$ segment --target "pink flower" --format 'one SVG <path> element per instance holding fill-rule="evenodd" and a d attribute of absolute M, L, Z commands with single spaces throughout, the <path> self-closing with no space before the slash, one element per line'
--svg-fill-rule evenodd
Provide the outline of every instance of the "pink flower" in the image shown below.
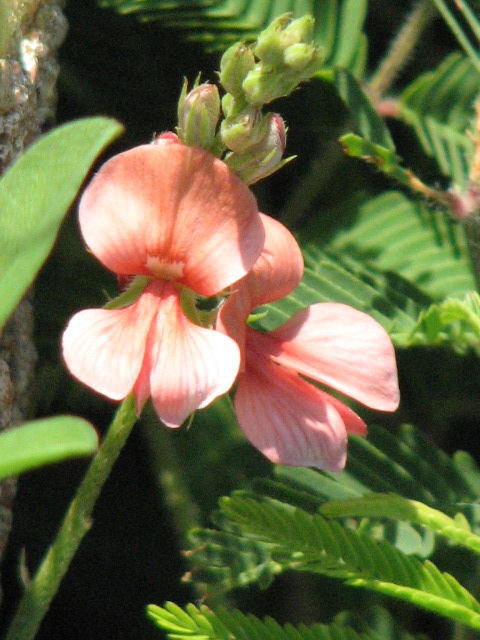
<path fill-rule="evenodd" d="M 80 227 L 87 246 L 102 263 L 121 278 L 136 275 L 149 276 L 149 282 L 135 303 L 121 309 L 92 309 L 79 312 L 70 321 L 63 335 L 63 355 L 70 372 L 83 383 L 111 399 L 121 400 L 134 391 L 139 411 L 150 395 L 160 419 L 169 426 L 177 427 L 196 409 L 207 405 L 230 388 L 238 372 L 240 357 L 238 346 L 232 339 L 213 330 L 196 325 L 185 316 L 180 305 L 180 292 L 186 287 L 201 295 L 213 296 L 246 274 L 260 255 L 264 242 L 264 232 L 255 199 L 247 187 L 220 161 L 206 151 L 178 144 L 173 141 L 169 144 L 140 146 L 114 157 L 105 164 L 86 189 L 79 206 Z"/>
<path fill-rule="evenodd" d="M 301 279 L 304 264 L 298 246 L 286 227 L 263 215 L 266 238 L 263 252 L 250 273 L 234 287 L 235 291 L 221 310 L 217 329 L 237 339 L 243 353 L 243 361 L 234 403 L 238 421 L 247 438 L 272 462 L 296 466 L 311 466 L 334 471 L 342 470 L 346 461 L 347 433 L 366 434 L 366 426 L 362 419 L 340 401 L 306 381 L 303 376 L 331 387 L 371 408 L 384 411 L 394 411 L 398 406 L 399 396 L 394 348 L 387 333 L 377 322 L 367 315 L 344 304 L 332 303 L 315 304 L 297 313 L 283 325 L 270 333 L 262 333 L 244 325 L 249 313 L 257 306 L 281 298 L 294 289 Z"/>

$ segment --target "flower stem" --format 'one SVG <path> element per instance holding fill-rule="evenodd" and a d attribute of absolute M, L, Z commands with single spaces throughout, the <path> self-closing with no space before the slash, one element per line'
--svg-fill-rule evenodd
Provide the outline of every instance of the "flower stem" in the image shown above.
<path fill-rule="evenodd" d="M 408 60 L 410 55 L 421 37 L 424 29 L 435 13 L 434 9 L 431 4 L 430 0 L 420 0 L 408 16 L 406 21 L 391 45 L 385 57 L 369 83 L 372 93 L 381 96 L 387 91 L 402 68 Z"/>
<path fill-rule="evenodd" d="M 36 633 L 83 538 L 91 527 L 91 517 L 96 500 L 110 473 L 112 468 L 136 421 L 135 401 L 132 394 L 120 406 L 101 446 L 90 466 L 68 510 L 55 540 L 47 552 L 34 577 L 25 592 L 9 629 L 6 640 L 31 640 Z"/>

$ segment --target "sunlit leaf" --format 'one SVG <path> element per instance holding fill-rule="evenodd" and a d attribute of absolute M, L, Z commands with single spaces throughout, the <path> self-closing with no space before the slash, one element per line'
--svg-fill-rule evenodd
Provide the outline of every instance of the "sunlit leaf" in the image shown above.
<path fill-rule="evenodd" d="M 87 118 L 60 127 L 39 139 L 7 172 L 0 181 L 0 326 L 1 328 L 32 283 L 36 275 L 53 247 L 59 228 L 91 166 L 98 154 L 116 137 L 123 131 L 121 125 L 114 120 L 103 118 Z"/>
<path fill-rule="evenodd" d="M 214 611 L 205 605 L 195 606 L 189 603 L 183 610 L 172 602 L 168 602 L 162 607 L 150 604 L 147 608 L 147 615 L 157 627 L 163 630 L 171 640 L 189 639 L 194 640 L 245 640 L 249 638 L 255 638 L 263 640 L 374 640 L 375 636 L 364 632 L 359 634 L 350 627 L 333 624 L 329 625 L 315 624 L 308 626 L 302 624 L 295 627 L 289 624 L 282 627 L 271 618 L 267 617 L 262 621 L 252 614 L 246 615 L 236 609 L 230 610 L 219 608 Z"/>
<path fill-rule="evenodd" d="M 70 458 L 87 456 L 94 454 L 98 447 L 99 442 L 97 433 L 90 423 L 80 418 L 69 416 L 56 417 L 33 421 L 14 428 L 0 435 L 0 479 L 28 471 L 49 464 Z"/>

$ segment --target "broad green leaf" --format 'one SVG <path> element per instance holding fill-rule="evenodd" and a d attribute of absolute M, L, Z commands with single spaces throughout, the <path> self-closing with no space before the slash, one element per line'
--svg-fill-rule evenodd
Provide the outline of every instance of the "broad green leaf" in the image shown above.
<path fill-rule="evenodd" d="M 196 606 L 190 603 L 183 609 L 171 602 L 166 602 L 163 608 L 153 604 L 147 607 L 147 615 L 157 627 L 163 630 L 171 640 L 189 639 L 194 640 L 245 640 L 249 638 L 261 640 L 374 640 L 375 635 L 367 632 L 358 633 L 350 627 L 333 624 L 328 625 L 318 624 L 293 626 L 289 624 L 282 627 L 271 618 L 267 616 L 263 621 L 251 614 L 246 615 L 236 609 L 230 610 L 220 607 L 214 611 L 205 605 Z"/>
<path fill-rule="evenodd" d="M 441 172 L 452 179 L 456 187 L 461 191 L 465 189 L 473 156 L 473 142 L 465 132 L 471 127 L 474 114 L 473 106 L 474 101 L 480 91 L 480 75 L 469 60 L 459 53 L 454 53 L 447 57 L 436 70 L 421 75 L 405 89 L 399 97 L 398 117 L 413 128 L 425 152 L 436 160 Z"/>
<path fill-rule="evenodd" d="M 395 152 L 395 145 L 388 129 L 384 122 L 378 115 L 372 105 L 370 100 L 363 90 L 359 82 L 348 69 L 339 68 L 335 70 L 335 85 L 340 96 L 349 109 L 359 132 L 365 140 L 376 145 L 383 147 L 391 152 Z"/>
<path fill-rule="evenodd" d="M 88 118 L 61 126 L 38 140 L 6 173 L 0 181 L 0 299 L 0 329 L 32 283 L 36 275 L 53 247 L 59 228 L 92 164 L 101 151 L 123 131 L 121 125 L 114 120 L 103 118 Z"/>
<path fill-rule="evenodd" d="M 98 436 L 92 425 L 83 419 L 71 416 L 62 416 L 33 421 L 14 428 L 0 435 L 0 480 L 7 477 L 21 473 L 52 463 L 71 458 L 91 455 L 95 453 L 99 445 Z"/>
<path fill-rule="evenodd" d="M 327 247 L 336 252 L 344 252 L 358 257 L 384 271 L 397 273 L 435 300 L 441 300 L 447 296 L 460 298 L 476 288 L 471 266 L 467 243 L 463 227 L 446 216 L 443 212 L 432 209 L 422 202 L 416 201 L 397 191 L 390 191 L 363 203 L 353 205 L 355 222 L 349 229 L 339 231 Z M 306 237 L 313 244 L 311 234 Z"/>

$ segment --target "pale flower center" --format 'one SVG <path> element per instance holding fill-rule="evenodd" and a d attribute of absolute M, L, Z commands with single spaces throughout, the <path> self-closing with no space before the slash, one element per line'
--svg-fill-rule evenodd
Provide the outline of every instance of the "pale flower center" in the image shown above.
<path fill-rule="evenodd" d="M 153 275 L 160 279 L 172 281 L 179 281 L 183 276 L 184 262 L 180 261 L 175 261 L 169 262 L 160 260 L 157 256 L 148 256 L 148 258 L 145 267 L 150 270 Z"/>

